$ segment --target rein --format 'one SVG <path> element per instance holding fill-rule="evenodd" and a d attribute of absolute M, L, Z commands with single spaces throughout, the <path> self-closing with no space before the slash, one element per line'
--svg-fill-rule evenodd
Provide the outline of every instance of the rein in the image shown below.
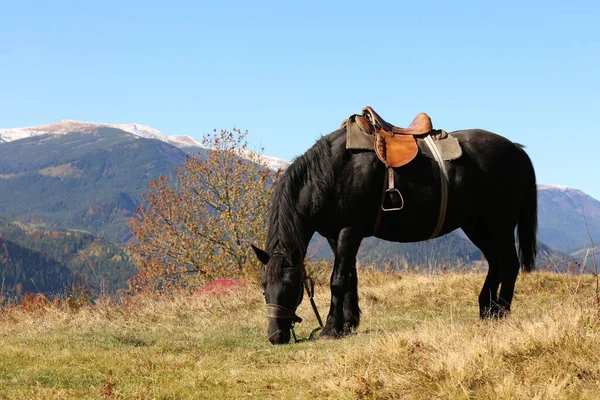
<path fill-rule="evenodd" d="M 307 276 L 304 281 L 304 288 L 309 298 L 313 310 L 320 326 L 312 330 L 308 337 L 301 339 L 297 338 L 294 327 L 296 323 L 301 323 L 302 319 L 292 310 L 276 304 L 268 304 L 266 305 L 268 317 L 278 319 L 291 319 L 291 330 L 295 343 L 312 340 L 316 339 L 316 333 L 324 327 L 323 323 L 314 300 L 314 280 Z"/>

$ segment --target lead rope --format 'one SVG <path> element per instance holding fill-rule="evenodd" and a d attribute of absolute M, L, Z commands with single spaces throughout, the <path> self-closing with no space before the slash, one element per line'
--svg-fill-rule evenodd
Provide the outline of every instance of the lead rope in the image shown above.
<path fill-rule="evenodd" d="M 324 326 L 316 305 L 315 301 L 314 300 L 314 281 L 311 277 L 307 277 L 304 282 L 304 284 L 306 291 L 309 296 L 309 299 L 314 312 L 316 317 L 319 324 L 319 329 L 322 329 Z"/>
<path fill-rule="evenodd" d="M 321 330 L 324 326 L 316 305 L 314 298 L 314 281 L 311 277 L 307 277 L 304 281 L 304 287 L 309 297 L 311 305 L 316 317 L 320 326 L 312 330 L 310 334 L 306 338 L 302 339 L 298 339 L 295 333 L 295 322 L 292 322 L 291 326 L 291 330 L 295 343 L 297 343 L 316 339 L 316 333 Z"/>

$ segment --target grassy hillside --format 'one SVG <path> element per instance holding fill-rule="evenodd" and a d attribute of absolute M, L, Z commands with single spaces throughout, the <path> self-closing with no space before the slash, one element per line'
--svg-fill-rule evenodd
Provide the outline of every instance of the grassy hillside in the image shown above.
<path fill-rule="evenodd" d="M 266 341 L 264 301 L 258 286 L 249 285 L 221 295 L 179 296 L 166 299 L 137 298 L 120 305 L 106 302 L 76 310 L 57 306 L 41 306 L 28 311 L 18 308 L 6 309 L 0 313 L 0 398 L 191 398 L 343 398 L 598 398 L 600 394 L 600 326 L 594 303 L 594 281 L 592 277 L 536 273 L 521 276 L 518 281 L 513 315 L 505 321 L 479 321 L 476 299 L 485 276 L 478 274 L 457 274 L 429 275 L 362 272 L 359 277 L 363 322 L 357 334 L 341 340 L 308 342 L 285 346 L 272 346 Z M 308 304 L 303 304 L 298 313 L 306 319 L 298 331 L 305 336 L 316 324 Z M 327 288 L 317 287 L 317 302 L 322 312 L 326 312 L 329 295 Z"/>

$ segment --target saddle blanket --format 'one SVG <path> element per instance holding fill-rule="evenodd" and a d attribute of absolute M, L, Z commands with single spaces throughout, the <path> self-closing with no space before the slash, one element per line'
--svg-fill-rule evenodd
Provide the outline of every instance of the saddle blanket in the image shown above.
<path fill-rule="evenodd" d="M 355 114 L 342 122 L 341 128 L 346 127 L 347 136 L 346 147 L 347 149 L 375 151 L 375 144 L 376 136 L 371 128 L 370 131 L 355 120 L 358 115 Z M 433 130 L 430 134 L 442 156 L 444 161 L 449 161 L 457 159 L 462 155 L 462 150 L 459 142 L 457 138 L 442 130 Z M 417 144 L 421 153 L 429 158 L 434 159 L 428 147 L 422 139 L 416 136 Z"/>

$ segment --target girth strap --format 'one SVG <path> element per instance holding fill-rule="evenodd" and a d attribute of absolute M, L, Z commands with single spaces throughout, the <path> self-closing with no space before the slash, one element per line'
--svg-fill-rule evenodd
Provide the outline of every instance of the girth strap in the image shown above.
<path fill-rule="evenodd" d="M 431 136 L 429 135 L 424 138 L 425 143 L 427 144 L 435 159 L 441 171 L 440 178 L 440 206 L 437 224 L 435 229 L 430 237 L 430 239 L 438 236 L 442 229 L 445 221 L 448 202 L 448 190 L 449 182 L 448 175 L 443 158 L 439 150 Z"/>

